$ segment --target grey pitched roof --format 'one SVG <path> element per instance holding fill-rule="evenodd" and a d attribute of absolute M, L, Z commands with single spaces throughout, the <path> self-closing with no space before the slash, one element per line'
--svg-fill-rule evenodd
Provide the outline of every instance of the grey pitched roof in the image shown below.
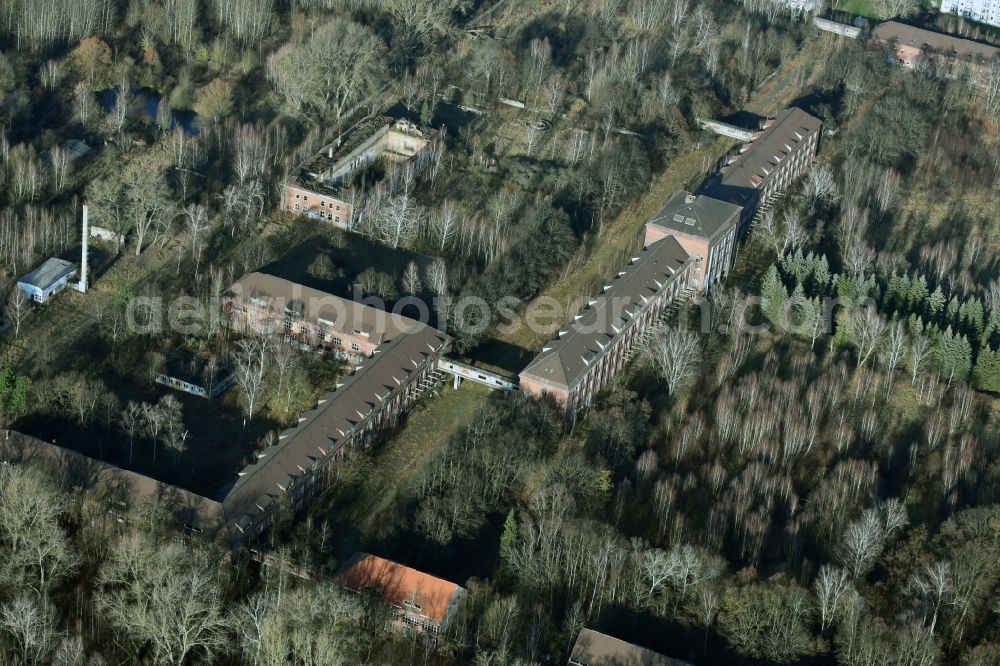
<path fill-rule="evenodd" d="M 1000 48 L 976 42 L 951 35 L 934 32 L 894 21 L 887 21 L 878 25 L 872 33 L 874 38 L 888 42 L 897 41 L 902 45 L 913 47 L 920 49 L 927 48 L 933 51 L 975 61 L 988 61 L 1000 56 Z"/>
<path fill-rule="evenodd" d="M 310 323 L 317 323 L 321 320 L 335 331 L 356 336 L 363 335 L 376 345 L 395 338 L 412 329 L 417 321 L 348 299 L 337 296 L 268 274 L 253 272 L 244 275 L 229 288 L 228 294 L 245 300 L 259 299 L 279 313 L 291 308 Z"/>
<path fill-rule="evenodd" d="M 672 278 L 691 259 L 675 239 L 667 237 L 644 248 L 612 278 L 608 280 L 602 293 L 591 298 L 589 304 L 570 322 L 561 328 L 557 337 L 544 345 L 542 350 L 521 373 L 522 377 L 533 377 L 548 383 L 570 388 L 587 372 L 591 365 L 618 336 L 630 319 L 661 289 L 667 288 Z"/>
<path fill-rule="evenodd" d="M 71 274 L 77 270 L 76 265 L 66 260 L 55 258 L 49 258 L 39 266 L 21 278 L 18 282 L 30 285 L 42 290 L 47 289 L 64 277 Z"/>
<path fill-rule="evenodd" d="M 374 414 L 378 405 L 394 396 L 406 382 L 407 378 L 431 355 L 449 344 L 449 336 L 427 325 L 414 322 L 415 326 L 408 334 L 398 337 L 379 348 L 373 357 L 364 359 L 336 388 L 323 396 L 315 408 L 302 414 L 298 425 L 283 432 L 276 443 L 263 451 L 256 462 L 243 469 L 234 484 L 225 493 L 222 502 L 234 541 L 238 540 L 241 529 L 294 484 L 296 479 L 306 474 L 348 443 L 350 432 Z"/>
<path fill-rule="evenodd" d="M 256 462 L 244 468 L 233 482 L 223 489 L 218 500 L 210 499 L 19 433 L 11 432 L 6 441 L 0 441 L 0 460 L 36 460 L 52 471 L 65 471 L 72 484 L 90 494 L 112 496 L 125 507 L 142 501 L 155 500 L 170 510 L 178 520 L 202 530 L 212 540 L 229 547 L 236 546 L 249 522 L 293 486 L 296 481 L 347 444 L 349 432 L 375 414 L 378 404 L 395 396 L 412 373 L 422 366 L 427 357 L 448 345 L 451 337 L 429 326 L 412 320 L 410 332 L 382 344 L 372 357 L 365 359 L 331 391 L 327 392 L 314 408 L 301 415 L 298 425 L 283 432 L 276 443 L 263 451 Z"/>
<path fill-rule="evenodd" d="M 588 666 L 691 666 L 685 662 L 667 657 L 642 647 L 590 629 L 586 628 L 581 630 L 570 657 L 570 664 L 582 664 Z"/>
<path fill-rule="evenodd" d="M 741 213 L 741 206 L 703 195 L 694 195 L 685 191 L 678 191 L 671 196 L 660 210 L 648 223 L 657 227 L 690 235 L 709 240 L 738 223 Z"/>
<path fill-rule="evenodd" d="M 785 157 L 792 152 L 797 144 L 819 131 L 822 124 L 820 120 L 800 109 L 794 107 L 785 110 L 765 122 L 763 127 L 752 140 L 741 147 L 739 154 L 723 168 L 706 190 L 706 195 L 745 206 L 751 199 L 751 193 L 759 188 L 777 168 Z"/>

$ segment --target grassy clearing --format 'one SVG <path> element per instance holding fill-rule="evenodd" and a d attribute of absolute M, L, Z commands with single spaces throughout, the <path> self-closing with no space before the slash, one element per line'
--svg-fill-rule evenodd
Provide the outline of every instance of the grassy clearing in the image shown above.
<path fill-rule="evenodd" d="M 832 6 L 836 11 L 840 11 L 852 14 L 852 15 L 875 19 L 880 19 L 882 16 L 878 0 L 839 0 Z"/>
<path fill-rule="evenodd" d="M 452 434 L 470 422 L 490 399 L 491 391 L 484 386 L 465 381 L 457 391 L 444 384 L 439 395 L 421 403 L 408 417 L 404 426 L 369 458 L 360 462 L 360 467 L 349 497 L 338 497 L 335 506 L 336 519 L 359 531 L 357 535 L 363 542 L 384 538 L 399 525 L 399 518 L 414 482 L 446 444 Z"/>

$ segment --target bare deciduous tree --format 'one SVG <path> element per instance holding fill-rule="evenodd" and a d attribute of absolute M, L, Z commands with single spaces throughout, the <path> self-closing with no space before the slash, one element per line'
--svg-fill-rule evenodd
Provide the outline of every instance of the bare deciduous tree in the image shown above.
<path fill-rule="evenodd" d="M 878 507 L 884 528 L 886 537 L 890 537 L 896 532 L 904 528 L 909 522 L 905 508 L 901 502 L 896 498 L 891 498 L 879 502 Z"/>
<path fill-rule="evenodd" d="M 404 271 L 402 278 L 402 283 L 403 291 L 408 294 L 412 295 L 420 291 L 421 285 L 419 270 L 415 261 L 410 261 Z"/>
<path fill-rule="evenodd" d="M 899 17 L 905 18 L 911 16 L 917 12 L 920 6 L 919 0 L 879 0 L 882 7 L 882 14 L 884 18 L 889 19 Z"/>
<path fill-rule="evenodd" d="M 5 554 L 0 564 L 0 581 L 6 589 L 32 591 L 37 599 L 46 600 L 52 587 L 76 570 L 77 561 L 61 524 L 64 508 L 63 499 L 46 478 L 34 470 L 6 465 L 0 468 L 0 546 Z"/>
<path fill-rule="evenodd" d="M 813 584 L 813 589 L 816 596 L 821 618 L 821 632 L 825 633 L 830 626 L 841 607 L 846 593 L 850 587 L 850 583 L 847 571 L 841 568 L 829 565 L 823 565 Z"/>
<path fill-rule="evenodd" d="M 650 549 L 643 553 L 640 566 L 647 588 L 645 592 L 646 603 L 650 603 L 657 593 L 674 575 L 674 564 L 666 551 L 659 549 Z"/>
<path fill-rule="evenodd" d="M 983 96 L 984 104 L 989 113 L 995 116 L 1000 113 L 1000 59 L 994 58 L 987 64 L 983 68 L 980 74 L 980 85 L 977 87 Z"/>
<path fill-rule="evenodd" d="M 450 199 L 444 201 L 435 213 L 429 217 L 431 236 L 439 252 L 445 252 L 449 247 L 458 231 L 459 214 L 458 209 L 454 202 Z"/>
<path fill-rule="evenodd" d="M 844 264 L 850 274 L 854 276 L 863 276 L 870 272 L 874 264 L 875 258 L 875 252 L 867 243 L 859 239 L 848 245 L 844 253 Z"/>
<path fill-rule="evenodd" d="M 160 434 L 162 433 L 167 417 L 166 413 L 155 404 L 151 403 L 142 403 L 142 421 L 143 429 L 146 435 L 151 438 L 153 447 L 153 461 L 155 465 Z"/>
<path fill-rule="evenodd" d="M 801 214 L 797 210 L 789 209 L 784 216 L 784 225 L 785 233 L 784 248 L 793 252 L 804 246 L 808 239 L 808 233 L 803 225 Z"/>
<path fill-rule="evenodd" d="M 919 371 L 923 369 L 925 361 L 929 356 L 932 350 L 931 341 L 926 335 L 917 335 L 911 342 L 909 350 L 909 360 L 911 371 L 911 385 L 916 383 L 916 378 Z"/>
<path fill-rule="evenodd" d="M 701 360 L 701 346 L 697 334 L 677 328 L 665 328 L 655 335 L 648 347 L 647 352 L 652 363 L 667 385 L 668 392 L 671 396 L 685 383 L 695 375 Z"/>
<path fill-rule="evenodd" d="M 73 106 L 73 111 L 76 118 L 83 126 L 88 126 L 91 121 L 97 112 L 96 105 L 91 88 L 84 82 L 80 82 L 74 87 Z"/>
<path fill-rule="evenodd" d="M 133 533 L 125 536 L 115 545 L 98 573 L 97 604 L 124 641 L 134 646 L 149 646 L 158 662 L 181 666 L 193 655 L 199 655 L 209 662 L 224 645 L 230 621 L 221 608 L 222 591 L 216 565 L 192 553 L 179 543 L 162 544 L 153 542 L 147 537 Z"/>
<path fill-rule="evenodd" d="M 339 121 L 349 109 L 377 92 L 386 78 L 385 45 L 371 29 L 346 19 L 336 19 L 321 26 L 303 43 L 288 43 L 269 57 L 267 69 L 269 78 L 289 102 L 295 111 L 311 117 Z"/>
<path fill-rule="evenodd" d="M 244 406 L 246 413 L 244 420 L 244 428 L 249 420 L 253 418 L 258 402 L 266 387 L 266 373 L 271 346 L 268 337 L 242 339 L 236 343 L 237 350 L 233 357 L 236 370 L 236 379 L 244 400 Z"/>
<path fill-rule="evenodd" d="M 121 412 L 121 423 L 129 438 L 129 466 L 131 467 L 133 459 L 134 439 L 142 424 L 142 406 L 138 403 L 134 401 L 129 401 L 127 408 Z"/>
<path fill-rule="evenodd" d="M 403 246 L 408 245 L 420 230 L 424 217 L 424 210 L 417 202 L 411 191 L 408 189 L 385 200 L 384 204 L 375 216 L 370 220 L 372 224 L 371 231 L 374 238 L 394 249 Z"/>
<path fill-rule="evenodd" d="M 835 200 L 837 195 L 836 180 L 832 169 L 828 166 L 814 163 L 807 172 L 805 192 L 812 211 L 819 202 L 830 202 Z"/>
<path fill-rule="evenodd" d="M 891 212 L 898 200 L 899 190 L 901 178 L 899 173 L 894 169 L 890 167 L 885 169 L 878 178 L 878 182 L 874 194 L 874 201 L 879 212 L 883 216 Z"/>
<path fill-rule="evenodd" d="M 886 397 L 890 394 L 893 383 L 893 374 L 907 353 L 908 337 L 905 325 L 902 321 L 895 320 L 888 327 L 888 334 L 880 355 L 881 361 L 887 372 L 886 389 Z"/>
<path fill-rule="evenodd" d="M 108 117 L 108 123 L 111 130 L 116 136 L 120 147 L 124 145 L 124 129 L 127 122 L 129 108 L 132 102 L 131 87 L 129 81 L 125 78 L 123 78 L 116 93 L 115 102 Z"/>
<path fill-rule="evenodd" d="M 68 183 L 71 170 L 71 158 L 68 150 L 60 146 L 54 146 L 49 153 L 50 166 L 52 173 L 52 186 L 56 193 L 60 193 L 64 190 Z"/>
<path fill-rule="evenodd" d="M 551 76 L 545 81 L 542 92 L 548 113 L 555 115 L 559 112 L 566 94 L 566 85 L 562 76 L 558 73 Z"/>
<path fill-rule="evenodd" d="M 191 204 L 183 208 L 183 212 L 186 222 L 186 229 L 191 241 L 191 252 L 196 261 L 195 270 L 196 274 L 200 264 L 203 247 L 202 237 L 208 229 L 208 216 L 206 208 L 202 205 L 198 204 Z"/>
<path fill-rule="evenodd" d="M 858 350 L 858 368 L 862 367 L 880 348 L 887 327 L 885 322 L 873 307 L 863 307 L 855 310 L 851 316 L 851 324 L 852 338 Z"/>
<path fill-rule="evenodd" d="M 927 621 L 927 613 L 930 613 L 929 631 L 932 636 L 935 632 L 941 607 L 947 597 L 954 592 L 954 581 L 951 569 L 950 563 L 946 561 L 938 561 L 924 566 L 921 571 L 914 575 L 911 582 L 912 589 L 921 599 L 924 605 L 924 621 Z"/>
<path fill-rule="evenodd" d="M 258 41 L 266 35 L 272 16 L 274 0 L 212 0 L 212 5 L 216 17 L 219 22 L 230 29 L 235 37 L 245 43 L 253 43 Z"/>
<path fill-rule="evenodd" d="M 15 286 L 10 293 L 5 309 L 8 320 L 13 324 L 14 330 L 15 338 L 19 336 L 21 326 L 30 313 L 31 304 L 27 294 L 20 287 Z"/>
<path fill-rule="evenodd" d="M 859 519 L 850 524 L 845 533 L 841 545 L 840 556 L 843 563 L 850 571 L 855 580 L 860 580 L 862 576 L 866 574 L 882 551 L 885 540 L 885 528 L 877 510 L 870 509 L 865 511 Z"/>
<path fill-rule="evenodd" d="M 0 606 L 0 627 L 12 637 L 17 647 L 20 658 L 19 663 L 26 665 L 44 663 L 55 647 L 56 638 L 54 613 L 51 608 L 47 611 L 43 605 L 27 594 L 23 594 L 11 602 Z"/>

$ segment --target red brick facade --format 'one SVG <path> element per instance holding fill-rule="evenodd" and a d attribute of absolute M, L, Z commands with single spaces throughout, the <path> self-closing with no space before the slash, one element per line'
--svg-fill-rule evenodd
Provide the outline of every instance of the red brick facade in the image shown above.
<path fill-rule="evenodd" d="M 565 409 L 568 419 L 589 405 L 597 394 L 623 369 L 645 334 L 654 327 L 673 301 L 688 298 L 693 262 L 674 238 L 666 238 L 645 248 L 607 284 L 601 295 L 595 296 L 584 310 L 560 330 L 556 338 L 544 345 L 542 350 L 520 375 L 520 389 L 527 395 L 552 398 Z"/>

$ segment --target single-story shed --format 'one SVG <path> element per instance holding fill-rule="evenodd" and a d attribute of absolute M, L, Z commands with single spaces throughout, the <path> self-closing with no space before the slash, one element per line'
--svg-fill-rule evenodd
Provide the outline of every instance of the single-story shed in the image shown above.
<path fill-rule="evenodd" d="M 53 295 L 63 290 L 69 282 L 77 273 L 76 265 L 66 260 L 55 258 L 50 258 L 24 276 L 17 282 L 17 286 L 28 295 L 30 299 L 43 304 Z"/>

